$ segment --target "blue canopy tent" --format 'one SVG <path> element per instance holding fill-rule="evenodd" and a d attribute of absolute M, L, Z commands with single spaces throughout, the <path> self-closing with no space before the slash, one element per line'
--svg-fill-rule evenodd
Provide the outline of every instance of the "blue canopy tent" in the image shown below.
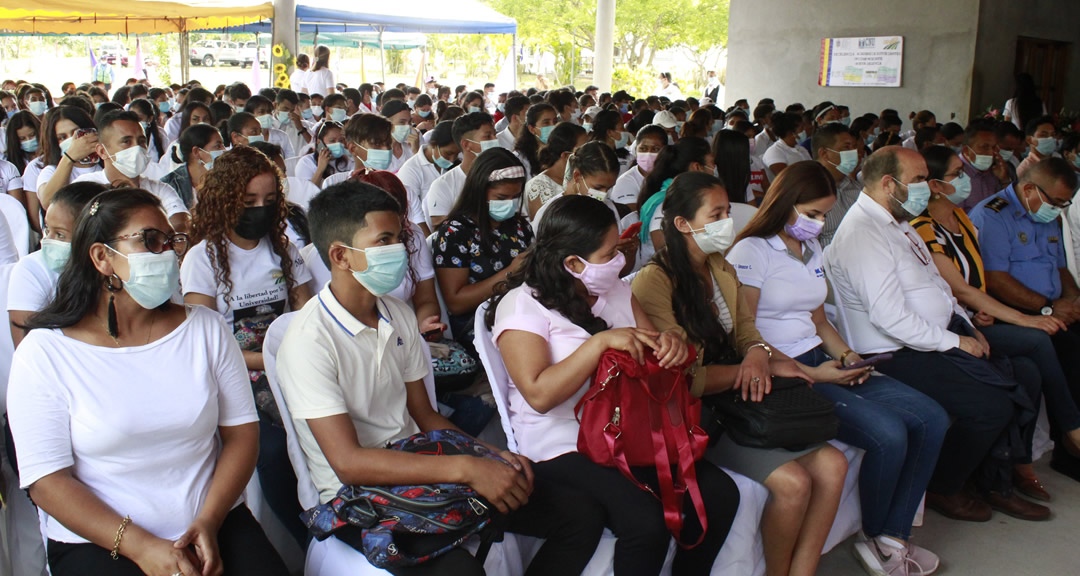
<path fill-rule="evenodd" d="M 373 32 L 377 33 L 381 49 L 386 47 L 385 33 L 507 34 L 514 35 L 512 51 L 516 52 L 516 20 L 498 13 L 493 9 L 477 0 L 413 0 L 397 3 L 387 3 L 377 6 L 365 6 L 350 10 L 342 6 L 341 0 L 296 0 L 296 19 L 301 34 L 314 33 L 317 42 L 318 35 L 325 33 Z M 270 32 L 272 27 L 268 21 L 229 28 L 229 32 Z M 516 85 L 516 66 L 513 77 Z"/>

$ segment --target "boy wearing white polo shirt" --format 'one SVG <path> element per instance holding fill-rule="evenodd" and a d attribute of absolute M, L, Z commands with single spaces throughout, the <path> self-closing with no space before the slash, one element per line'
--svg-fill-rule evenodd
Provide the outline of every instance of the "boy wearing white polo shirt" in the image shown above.
<path fill-rule="evenodd" d="M 372 184 L 349 181 L 326 189 L 311 201 L 309 215 L 312 239 L 331 274 L 331 282 L 297 314 L 287 331 L 278 354 L 279 380 L 312 478 L 324 503 L 333 498 L 343 484 L 388 486 L 442 483 L 468 484 L 509 519 L 507 530 L 546 539 L 528 573 L 549 574 L 579 573 L 589 561 L 603 529 L 603 513 L 590 499 L 574 492 L 534 480 L 529 460 L 505 451 L 500 454 L 512 465 L 470 456 L 434 456 L 382 449 L 388 444 L 419 432 L 457 428 L 432 408 L 423 381 L 429 367 L 413 312 L 405 303 L 385 295 L 399 285 L 408 269 L 408 254 L 400 240 L 401 220 L 395 199 Z M 481 563 L 460 548 L 400 572 L 409 574 L 483 574 Z"/>

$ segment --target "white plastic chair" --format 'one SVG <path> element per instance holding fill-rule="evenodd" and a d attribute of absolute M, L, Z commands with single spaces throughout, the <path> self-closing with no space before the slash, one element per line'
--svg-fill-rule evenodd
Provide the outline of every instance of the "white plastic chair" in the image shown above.
<path fill-rule="evenodd" d="M 734 222 L 735 235 L 738 235 L 749 222 L 757 212 L 757 208 L 749 204 L 733 202 L 730 206 L 730 215 Z"/>
<path fill-rule="evenodd" d="M 438 302 L 441 312 L 441 316 L 440 321 L 448 328 L 445 332 L 446 338 L 453 339 L 453 334 L 450 325 L 447 306 L 443 296 L 441 290 L 437 277 L 436 276 L 435 287 Z M 435 245 L 434 245 L 438 232 L 432 233 L 426 238 L 430 249 L 434 254 Z"/>
<path fill-rule="evenodd" d="M 25 256 L 29 253 L 30 243 L 30 229 L 26 209 L 18 200 L 6 193 L 0 193 L 0 210 L 9 227 L 12 240 L 20 258 Z"/>

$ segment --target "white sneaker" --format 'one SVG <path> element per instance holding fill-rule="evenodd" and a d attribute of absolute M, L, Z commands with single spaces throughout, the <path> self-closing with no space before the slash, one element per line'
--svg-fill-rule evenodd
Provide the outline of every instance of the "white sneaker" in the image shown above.
<path fill-rule="evenodd" d="M 854 546 L 854 554 L 870 576 L 914 576 L 923 574 L 922 568 L 918 566 L 916 561 L 909 557 L 908 548 L 896 548 L 889 546 L 882 546 L 874 538 L 866 541 L 857 541 Z"/>
<path fill-rule="evenodd" d="M 924 548 L 909 542 L 908 547 L 907 557 L 914 562 L 909 570 L 910 576 L 928 576 L 936 572 L 940 565 L 940 558 L 932 552 Z M 922 570 L 918 573 L 915 567 L 916 565 Z"/>

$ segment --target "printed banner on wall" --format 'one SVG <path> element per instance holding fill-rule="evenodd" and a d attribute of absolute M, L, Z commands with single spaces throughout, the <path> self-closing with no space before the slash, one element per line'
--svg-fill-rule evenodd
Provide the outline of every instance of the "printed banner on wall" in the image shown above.
<path fill-rule="evenodd" d="M 819 79 L 819 86 L 838 87 L 901 87 L 903 49 L 903 37 L 897 36 L 881 37 L 827 38 L 822 40 Z"/>

